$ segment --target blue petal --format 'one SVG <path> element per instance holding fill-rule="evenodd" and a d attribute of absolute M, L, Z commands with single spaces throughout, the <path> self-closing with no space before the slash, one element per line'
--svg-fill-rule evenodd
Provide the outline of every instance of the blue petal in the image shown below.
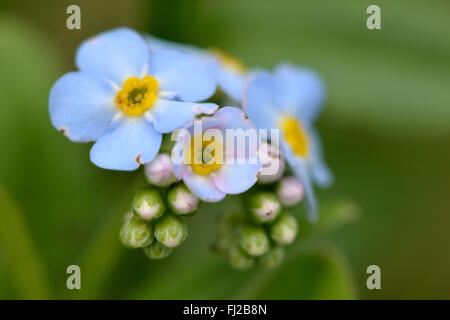
<path fill-rule="evenodd" d="M 55 83 L 50 92 L 49 103 L 49 109 L 52 125 L 69 137 L 70 140 L 80 142 L 95 141 L 104 133 L 108 125 L 118 110 L 114 105 L 114 92 L 111 86 L 95 79 L 84 73 L 80 72 L 72 72 L 63 76 Z"/>
<path fill-rule="evenodd" d="M 171 50 L 159 50 L 152 53 L 149 62 L 149 73 L 157 79 L 159 83 L 159 91 L 177 92 L 180 99 L 189 102 L 194 102 L 204 100 L 212 96 L 215 91 L 216 84 L 214 78 L 206 65 L 202 63 L 197 57 L 177 51 Z"/>
<path fill-rule="evenodd" d="M 244 192 L 251 188 L 255 184 L 257 180 L 257 175 L 261 167 L 260 163 L 253 164 L 247 163 L 237 163 L 233 164 L 223 164 L 220 169 L 217 173 L 214 179 L 214 183 L 219 190 L 227 194 L 239 194 Z"/>
<path fill-rule="evenodd" d="M 249 82 L 246 89 L 244 91 L 243 106 L 247 114 L 256 126 L 257 128 L 266 129 L 277 128 L 280 114 L 276 104 L 275 95 L 275 85 L 272 76 L 266 72 L 259 72 L 252 77 Z"/>
<path fill-rule="evenodd" d="M 224 67 L 218 65 L 216 76 L 219 87 L 232 99 L 237 102 L 241 102 L 243 97 L 243 92 L 246 79 L 245 75 L 240 73 L 231 71 Z"/>
<path fill-rule="evenodd" d="M 283 145 L 283 150 L 285 157 L 287 161 L 291 167 L 295 175 L 301 182 L 304 188 L 307 201 L 307 211 L 310 221 L 318 221 L 318 207 L 313 188 L 306 165 L 305 161 L 300 158 L 293 155 L 290 149 Z"/>
<path fill-rule="evenodd" d="M 153 118 L 155 129 L 162 133 L 168 133 L 182 127 L 194 119 L 197 115 L 204 114 L 213 114 L 219 107 L 213 103 L 193 103 L 178 101 L 159 99 L 150 112 Z"/>
<path fill-rule="evenodd" d="M 193 193 L 202 200 L 208 202 L 217 202 L 222 200 L 225 198 L 226 194 L 218 189 L 215 185 L 213 179 L 211 175 L 200 175 L 193 173 L 191 169 L 187 167 L 184 167 L 185 171 L 183 174 L 183 180 L 186 185 L 189 189 Z"/>
<path fill-rule="evenodd" d="M 154 52 L 162 50 L 172 50 L 179 51 L 186 54 L 194 55 L 200 58 L 205 57 L 205 50 L 197 47 L 193 45 L 177 43 L 163 39 L 158 38 L 152 35 L 145 35 L 144 37 L 151 51 Z"/>
<path fill-rule="evenodd" d="M 149 48 L 143 38 L 133 30 L 125 28 L 119 28 L 110 31 L 104 32 L 83 42 L 78 49 L 76 56 L 76 64 L 81 71 L 88 72 L 102 78 L 105 77 L 120 86 L 127 78 L 132 76 L 141 77 L 148 71 Z"/>
<path fill-rule="evenodd" d="M 321 187 L 325 188 L 330 186 L 333 184 L 334 180 L 333 174 L 326 164 L 324 160 L 321 139 L 316 131 L 310 131 L 311 147 L 311 152 L 310 159 L 311 165 L 312 175 L 316 183 Z"/>
<path fill-rule="evenodd" d="M 281 109 L 299 117 L 303 121 L 311 123 L 317 118 L 324 100 L 325 93 L 325 89 L 321 79 L 318 74 L 311 70 L 297 67 L 285 63 L 280 65 L 276 68 L 275 75 L 276 81 L 277 103 Z"/>
<path fill-rule="evenodd" d="M 255 125 L 245 114 L 242 109 L 236 107 L 226 106 L 217 110 L 212 118 L 207 118 L 203 120 L 203 129 L 215 128 L 224 129 L 241 129 L 246 130 L 251 129 L 255 129 Z"/>
<path fill-rule="evenodd" d="M 138 118 L 126 118 L 118 120 L 108 128 L 108 130 L 93 146 L 90 153 L 91 161 L 96 165 L 105 169 L 128 171 L 137 169 L 140 165 L 152 161 L 158 152 L 160 148 L 162 137 L 145 118 L 142 117 Z"/>

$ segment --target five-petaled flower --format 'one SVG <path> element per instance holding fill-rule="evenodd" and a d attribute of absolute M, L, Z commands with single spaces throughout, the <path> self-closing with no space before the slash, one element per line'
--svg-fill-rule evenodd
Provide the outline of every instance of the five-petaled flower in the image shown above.
<path fill-rule="evenodd" d="M 280 64 L 273 73 L 262 71 L 257 73 L 249 82 L 244 94 L 243 106 L 250 119 L 261 129 L 279 129 L 283 154 L 296 175 L 301 181 L 305 189 L 305 193 L 308 199 L 310 218 L 316 218 L 317 206 L 310 180 L 312 179 L 321 186 L 328 186 L 332 181 L 332 175 L 323 160 L 320 140 L 312 126 L 319 113 L 324 97 L 324 87 L 321 80 L 314 72 L 287 64 Z"/>
<path fill-rule="evenodd" d="M 174 50 L 161 50 L 151 53 L 145 40 L 136 32 L 125 28 L 120 28 L 102 33 L 82 43 L 76 54 L 76 65 L 80 71 L 67 73 L 56 82 L 50 92 L 49 107 L 52 124 L 72 141 L 81 142 L 95 141 L 90 153 L 91 162 L 102 168 L 117 170 L 135 170 L 142 164 L 150 162 L 159 151 L 163 134 L 171 132 L 185 125 L 201 114 L 213 114 L 219 106 L 212 103 L 197 103 L 210 97 L 215 91 L 215 82 L 206 66 L 190 55 Z"/>
<path fill-rule="evenodd" d="M 211 117 L 206 116 L 185 129 L 178 132 L 178 138 L 172 152 L 172 159 L 179 159 L 183 160 L 174 164 L 174 172 L 178 179 L 182 179 L 188 188 L 203 201 L 212 202 L 220 201 L 228 194 L 239 194 L 245 192 L 255 184 L 261 165 L 257 151 L 257 139 L 253 149 L 249 138 L 243 148 L 234 141 L 235 135 L 243 132 L 254 133 L 256 138 L 256 129 L 254 125 L 245 115 L 241 109 L 234 107 L 225 107 L 220 109 Z M 194 127 L 201 123 L 201 131 L 197 132 Z"/>

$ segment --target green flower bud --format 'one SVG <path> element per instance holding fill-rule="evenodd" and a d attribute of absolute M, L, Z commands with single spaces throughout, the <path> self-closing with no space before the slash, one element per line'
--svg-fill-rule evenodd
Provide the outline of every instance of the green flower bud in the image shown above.
<path fill-rule="evenodd" d="M 148 223 L 133 216 L 123 224 L 123 225 L 120 231 L 120 238 L 123 244 L 128 247 L 132 248 L 136 248 L 148 246 L 153 242 L 154 238 L 152 225 Z"/>
<path fill-rule="evenodd" d="M 144 169 L 145 179 L 147 183 L 155 185 L 161 187 L 165 187 L 177 181 L 177 179 L 174 174 L 173 169 L 172 161 L 169 155 L 163 153 L 157 155 L 150 163 L 146 164 Z"/>
<path fill-rule="evenodd" d="M 238 269 L 242 270 L 246 270 L 249 269 L 255 265 L 255 259 L 247 255 L 240 247 L 236 246 L 233 246 L 229 251 L 228 256 L 228 260 L 232 267 Z"/>
<path fill-rule="evenodd" d="M 177 185 L 170 189 L 167 196 L 168 203 L 173 213 L 184 215 L 190 214 L 194 212 L 198 208 L 199 198 L 193 194 L 183 183 Z"/>
<path fill-rule="evenodd" d="M 161 194 L 159 190 L 155 188 L 142 188 L 136 192 L 132 203 L 133 211 L 137 217 L 143 220 L 150 221 L 154 220 L 162 216 L 166 208 L 166 207 Z"/>
<path fill-rule="evenodd" d="M 275 247 L 270 250 L 270 251 L 260 258 L 260 264 L 268 268 L 274 268 L 280 265 L 284 258 L 284 249 L 281 247 Z"/>
<path fill-rule="evenodd" d="M 297 234 L 298 227 L 296 219 L 290 215 L 284 214 L 279 217 L 279 219 L 273 223 L 270 227 L 270 235 L 273 240 L 280 245 L 284 245 L 292 243 L 294 241 Z"/>
<path fill-rule="evenodd" d="M 167 247 L 163 245 L 159 242 L 158 241 L 154 241 L 151 245 L 143 248 L 144 253 L 151 259 L 163 259 L 169 256 L 171 253 L 173 249 Z"/>
<path fill-rule="evenodd" d="M 278 215 L 280 211 L 280 205 L 276 197 L 273 193 L 267 192 L 258 192 L 260 193 L 252 194 L 249 198 L 249 207 L 250 214 L 253 220 L 258 223 L 269 223 L 275 220 Z"/>
<path fill-rule="evenodd" d="M 262 227 L 254 225 L 249 224 L 242 226 L 240 237 L 240 245 L 243 250 L 248 254 L 252 256 L 260 256 L 266 253 L 270 248 L 270 241 L 265 231 Z"/>
<path fill-rule="evenodd" d="M 166 214 L 156 222 L 155 227 L 155 238 L 165 246 L 172 248 L 180 245 L 184 241 L 187 236 L 188 232 L 186 224 L 179 218 L 171 214 Z"/>

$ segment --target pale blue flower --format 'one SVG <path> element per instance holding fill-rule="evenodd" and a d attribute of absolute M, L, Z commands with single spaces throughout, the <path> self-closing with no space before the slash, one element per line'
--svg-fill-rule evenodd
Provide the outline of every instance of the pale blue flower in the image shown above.
<path fill-rule="evenodd" d="M 247 70 L 245 66 L 240 61 L 235 58 L 230 56 L 222 51 L 217 49 L 203 49 L 192 45 L 182 44 L 160 39 L 147 34 L 146 39 L 151 51 L 155 52 L 164 49 L 171 49 L 183 52 L 191 55 L 197 58 L 200 62 L 207 66 L 218 87 L 231 99 L 235 102 L 242 103 L 243 91 L 245 86 L 252 72 Z"/>
<path fill-rule="evenodd" d="M 317 133 L 313 128 L 313 124 L 319 113 L 325 96 L 325 91 L 322 81 L 315 72 L 287 64 L 280 64 L 273 73 L 262 71 L 256 74 L 250 81 L 244 93 L 244 99 L 243 103 L 245 111 L 258 128 L 269 129 L 280 129 L 281 146 L 284 156 L 296 175 L 302 181 L 308 201 L 310 217 L 315 218 L 317 206 L 311 182 L 312 179 L 321 186 L 331 185 L 333 179 L 332 174 L 323 160 L 322 147 Z"/>
<path fill-rule="evenodd" d="M 207 68 L 190 55 L 172 50 L 162 50 L 150 53 L 146 41 L 135 31 L 125 28 L 120 28 L 102 33 L 82 43 L 76 52 L 76 65 L 80 71 L 67 73 L 58 80 L 51 89 L 49 101 L 49 108 L 52 124 L 72 141 L 81 142 L 96 141 L 90 152 L 91 161 L 101 168 L 117 170 L 135 170 L 142 164 L 150 162 L 159 151 L 163 133 L 168 133 L 187 124 L 200 114 L 213 114 L 219 106 L 211 103 L 197 103 L 210 97 L 215 91 L 215 83 Z"/>
<path fill-rule="evenodd" d="M 237 150 L 238 146 L 234 145 L 233 149 L 229 149 L 230 145 L 227 141 L 227 129 L 241 129 L 245 131 L 250 130 L 254 133 L 257 140 L 256 129 L 254 125 L 245 115 L 241 109 L 234 107 L 225 107 L 220 109 L 211 117 L 205 117 L 201 119 L 202 131 L 199 136 L 195 136 L 194 125 L 187 127 L 185 131 L 179 133 L 177 142 L 174 147 L 172 157 L 176 156 L 182 159 L 186 157 L 187 152 L 190 147 L 192 152 L 189 156 L 195 155 L 193 149 L 195 147 L 194 140 L 200 138 L 201 154 L 205 155 L 205 150 L 211 143 L 211 141 L 204 147 L 205 137 L 201 137 L 210 129 L 217 129 L 223 137 L 220 144 L 218 139 L 213 140 L 218 144 L 215 145 L 216 159 L 220 159 L 219 152 L 223 156 L 222 161 L 212 161 L 206 164 L 195 164 L 191 161 L 184 161 L 174 164 L 174 173 L 178 179 L 182 179 L 191 192 L 204 201 L 211 202 L 216 202 L 221 200 L 228 194 L 239 194 L 245 192 L 255 184 L 257 180 L 257 176 L 261 166 L 257 153 L 257 141 L 254 149 L 250 147 L 250 143 L 246 144 L 243 152 L 239 154 Z"/>

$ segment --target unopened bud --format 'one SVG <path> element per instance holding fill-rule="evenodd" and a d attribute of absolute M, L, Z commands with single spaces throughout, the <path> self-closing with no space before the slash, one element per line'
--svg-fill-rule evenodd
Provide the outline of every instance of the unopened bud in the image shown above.
<path fill-rule="evenodd" d="M 151 259 L 163 259 L 169 256 L 171 253 L 173 249 L 167 247 L 163 245 L 159 242 L 158 241 L 154 241 L 151 245 L 143 248 L 144 253 Z"/>
<path fill-rule="evenodd" d="M 235 268 L 241 270 L 245 270 L 249 269 L 255 265 L 255 259 L 247 255 L 240 247 L 236 246 L 234 246 L 229 250 L 228 257 L 229 262 L 233 268 Z"/>
<path fill-rule="evenodd" d="M 166 214 L 156 222 L 155 227 L 155 238 L 165 246 L 172 248 L 180 245 L 186 238 L 188 233 L 186 224 L 179 218 L 171 214 Z"/>
<path fill-rule="evenodd" d="M 136 216 L 142 220 L 151 221 L 161 217 L 164 212 L 166 208 L 165 204 L 160 191 L 155 188 L 142 188 L 136 192 L 135 196 L 133 200 L 133 210 Z"/>
<path fill-rule="evenodd" d="M 152 225 L 146 222 L 135 217 L 136 216 L 131 216 L 123 225 L 120 231 L 120 238 L 123 244 L 128 247 L 133 248 L 145 247 L 150 245 L 154 241 L 153 229 Z"/>
<path fill-rule="evenodd" d="M 241 231 L 240 238 L 240 244 L 242 249 L 248 254 L 252 256 L 260 256 L 266 253 L 270 248 L 270 241 L 265 231 L 262 227 L 254 225 L 248 224 L 243 226 Z"/>
<path fill-rule="evenodd" d="M 293 177 L 286 177 L 281 180 L 277 187 L 277 194 L 278 198 L 282 205 L 287 206 L 293 206 L 297 204 L 302 200 L 304 192 L 303 187 L 300 181 Z"/>
<path fill-rule="evenodd" d="M 268 268 L 274 268 L 280 265 L 284 258 L 284 249 L 281 247 L 274 247 L 268 252 L 263 256 L 261 257 L 260 262 L 262 265 Z"/>
<path fill-rule="evenodd" d="M 146 181 L 150 184 L 157 185 L 155 186 L 165 187 L 177 181 L 177 179 L 174 174 L 173 169 L 173 165 L 170 156 L 167 154 L 158 154 L 154 159 L 154 160 L 149 163 L 145 165 L 145 171 L 144 169 L 145 177 Z"/>
<path fill-rule="evenodd" d="M 290 244 L 295 240 L 297 233 L 298 227 L 296 219 L 292 215 L 282 214 L 270 227 L 270 235 L 273 240 L 277 243 L 281 245 L 285 245 Z"/>
<path fill-rule="evenodd" d="M 275 220 L 278 215 L 280 211 L 280 205 L 276 197 L 273 193 L 267 192 L 261 192 L 250 195 L 248 200 L 250 208 L 249 210 L 253 220 L 258 223 L 265 223 L 270 222 Z"/>
<path fill-rule="evenodd" d="M 284 173 L 285 167 L 285 162 L 279 148 L 275 145 L 272 146 L 270 143 L 263 141 L 260 144 L 258 153 L 262 166 L 262 168 L 258 176 L 258 182 L 262 184 L 266 184 L 274 182 L 280 179 Z"/>
<path fill-rule="evenodd" d="M 190 214 L 197 210 L 199 201 L 198 197 L 193 194 L 184 184 L 180 183 L 169 190 L 167 197 L 168 203 L 173 213 L 184 215 Z"/>

